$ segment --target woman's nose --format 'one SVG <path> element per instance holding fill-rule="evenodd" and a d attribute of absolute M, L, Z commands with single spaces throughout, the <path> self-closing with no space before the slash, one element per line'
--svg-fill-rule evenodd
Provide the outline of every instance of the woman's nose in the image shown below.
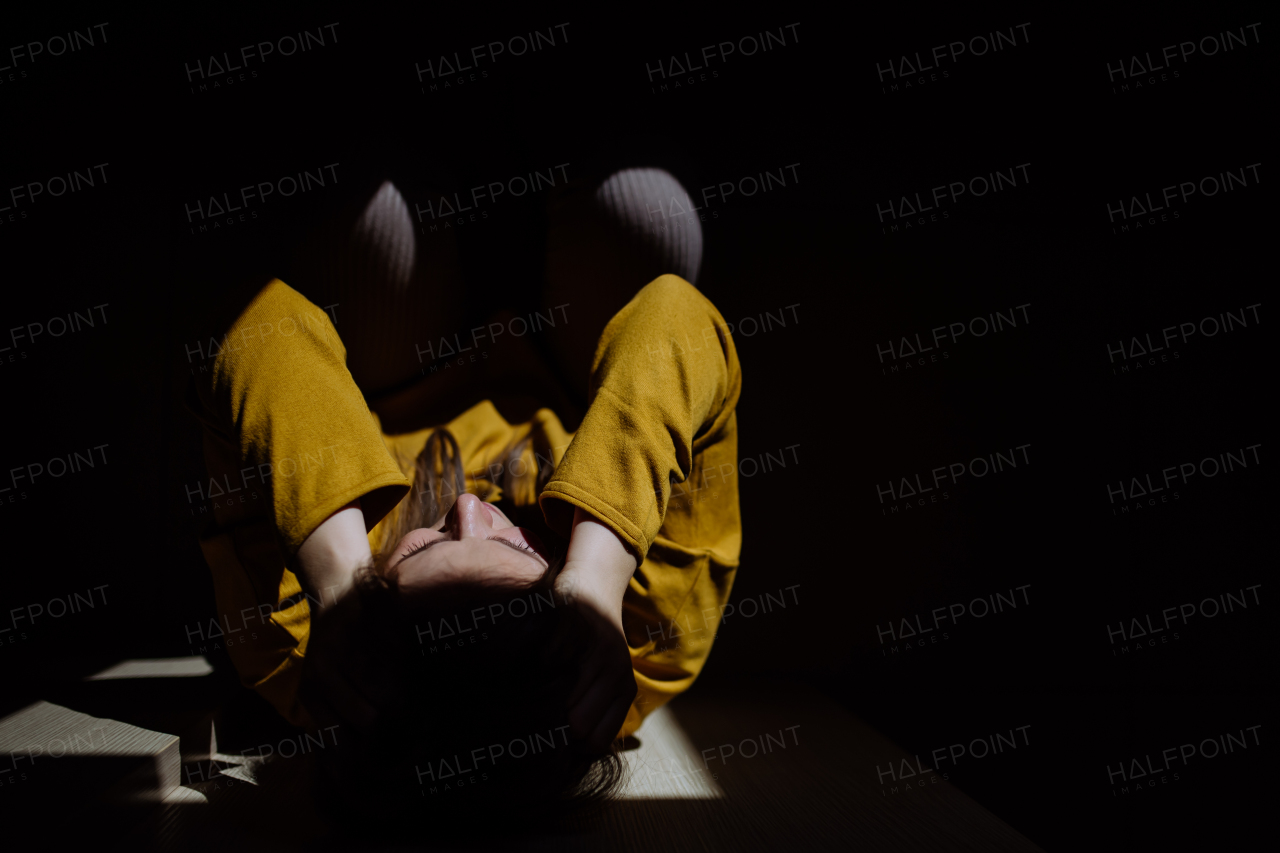
<path fill-rule="evenodd" d="M 486 535 L 489 527 L 488 520 L 481 501 L 476 495 L 465 494 L 459 496 L 452 511 L 453 519 L 449 526 L 454 536 L 459 539 Z"/>

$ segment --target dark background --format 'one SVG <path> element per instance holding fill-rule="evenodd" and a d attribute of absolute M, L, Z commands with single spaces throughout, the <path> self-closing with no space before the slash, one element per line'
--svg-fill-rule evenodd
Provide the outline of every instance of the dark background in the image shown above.
<path fill-rule="evenodd" d="M 170 10 L 161 16 L 88 5 L 6 21 L 4 47 L 108 21 L 106 44 L 4 71 L 2 187 L 7 187 L 106 162 L 108 183 L 54 200 L 42 195 L 1 226 L 3 340 L 10 328 L 106 303 L 107 322 L 54 340 L 48 335 L 1 352 L 4 488 L 11 469 L 106 443 L 107 465 L 0 492 L 3 612 L 108 583 L 105 606 L 0 635 L 5 711 L 32 700 L 49 674 L 81 675 L 122 658 L 190 655 L 184 627 L 213 616 L 212 589 L 183 486 L 201 477 L 198 431 L 177 406 L 204 311 L 233 270 L 287 270 L 287 246 L 342 195 L 265 202 L 260 220 L 197 236 L 187 231 L 184 202 L 330 162 L 354 183 L 378 174 L 462 188 L 554 164 L 618 157 L 671 169 L 697 199 L 702 187 L 797 163 L 798 184 L 707 206 L 701 288 L 731 321 L 796 305 L 797 322 L 737 341 L 744 371 L 740 457 L 787 451 L 788 465 L 741 481 L 745 539 L 737 602 L 799 584 L 789 607 L 725 623 L 705 682 L 770 674 L 808 679 L 922 758 L 935 748 L 1030 724 L 1027 748 L 958 765 L 950 780 L 1047 850 L 1235 847 L 1261 816 L 1267 728 L 1257 749 L 1192 762 L 1174 783 L 1120 797 L 1107 782 L 1106 766 L 1260 723 L 1270 655 L 1266 447 L 1258 465 L 1185 485 L 1177 501 L 1113 516 L 1104 485 L 1261 442 L 1270 335 L 1266 304 L 1247 328 L 1178 345 L 1179 358 L 1116 376 L 1106 345 L 1264 301 L 1271 222 L 1261 184 L 1176 206 L 1180 218 L 1115 235 L 1106 204 L 1263 160 L 1268 32 L 1259 4 L 1044 16 L 1028 10 L 833 14 L 787 4 L 701 17 L 648 10 L 626 19 L 569 9 L 505 16 L 423 8 L 392 13 L 330 3 L 294 11 Z M 492 221 L 458 230 L 477 282 L 536 276 L 537 205 L 495 201 Z M 184 63 L 337 21 L 338 43 L 264 64 L 259 78 L 202 94 L 188 89 Z M 421 92 L 413 63 L 568 21 L 568 43 L 487 66 L 491 77 L 445 91 Z M 1030 464 L 950 487 L 947 501 L 885 516 L 876 485 L 1027 443 Z M 1181 76 L 1118 94 L 1107 79 L 1107 63 L 1260 21 L 1261 43 L 1172 66 Z M 1178 627 L 1179 639 L 1116 657 L 1106 626 L 1257 584 L 1262 604 Z M 886 373 L 876 345 L 1029 302 L 1030 324 L 948 346 L 948 359 Z M 660 59 L 799 21 L 783 48 L 722 63 L 719 78 L 654 93 L 644 70 Z M 876 205 L 1025 162 L 1031 182 L 946 206 L 949 218 L 884 234 Z M 892 654 L 877 629 L 932 610 L 1028 584 L 1029 604 L 946 628 L 948 639 Z M 875 66 L 1024 22 L 1016 47 L 943 65 L 951 76 L 885 92 Z"/>

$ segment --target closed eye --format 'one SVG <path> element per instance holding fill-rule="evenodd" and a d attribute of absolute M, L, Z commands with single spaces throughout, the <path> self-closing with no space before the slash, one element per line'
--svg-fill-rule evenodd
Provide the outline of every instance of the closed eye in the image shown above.
<path fill-rule="evenodd" d="M 402 560 L 419 553 L 441 542 L 450 540 L 440 539 L 436 539 L 422 544 L 415 547 L 406 552 L 401 558 Z"/>
<path fill-rule="evenodd" d="M 535 550 L 527 545 L 500 537 L 493 536 L 487 538 L 491 541 L 498 541 L 504 544 L 527 552 L 536 554 Z"/>
<path fill-rule="evenodd" d="M 486 537 L 491 541 L 496 541 L 508 547 L 530 554 L 536 559 L 542 560 L 539 554 L 530 546 L 500 537 Z M 407 551 L 399 560 L 402 561 L 422 552 L 439 543 L 454 540 L 442 538 L 423 543 Z"/>

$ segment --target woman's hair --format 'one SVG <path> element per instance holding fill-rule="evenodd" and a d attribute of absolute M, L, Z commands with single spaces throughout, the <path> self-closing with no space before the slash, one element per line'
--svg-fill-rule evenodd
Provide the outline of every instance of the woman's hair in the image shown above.
<path fill-rule="evenodd" d="M 510 496 L 529 485 L 515 471 L 533 479 L 536 495 L 550 478 L 550 466 L 517 465 L 530 440 L 513 445 L 473 488 L 484 499 L 502 487 L 501 507 L 515 523 L 534 529 L 555 552 L 543 577 L 522 589 L 479 587 L 461 590 L 409 615 L 400 600 L 391 551 L 407 532 L 437 522 L 466 489 L 457 441 L 445 428 L 435 430 L 415 462 L 414 489 L 392 518 L 375 563 L 361 570 L 355 579 L 361 618 L 356 631 L 395 679 L 394 711 L 383 715 L 369 736 L 322 755 L 321 800 L 333 806 L 328 810 L 365 834 L 373 827 L 395 835 L 517 828 L 607 799 L 623 781 L 623 765 L 613 746 L 603 755 L 592 755 L 569 736 L 566 701 L 578 674 L 570 667 L 560 672 L 543 665 L 538 657 L 550 636 L 572 618 L 557 602 L 551 588 L 567 546 L 544 522 L 536 506 L 509 506 Z"/>

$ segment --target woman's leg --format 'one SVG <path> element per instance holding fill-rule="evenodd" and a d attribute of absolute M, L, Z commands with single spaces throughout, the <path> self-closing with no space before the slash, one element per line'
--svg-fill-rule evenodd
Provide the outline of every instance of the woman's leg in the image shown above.
<path fill-rule="evenodd" d="M 554 192 L 548 203 L 548 231 L 544 289 L 541 299 L 541 312 L 555 311 L 555 316 L 568 318 L 563 327 L 547 331 L 539 342 L 572 392 L 585 402 L 592 356 L 604 326 L 643 286 L 662 274 L 675 274 L 696 285 L 702 257 L 702 233 L 698 216 L 686 190 L 674 176 L 659 168 L 625 168 L 598 179 L 569 184 Z"/>
<path fill-rule="evenodd" d="M 453 231 L 423 234 L 415 225 L 407 199 L 393 182 L 371 180 L 336 213 L 314 230 L 301 244 L 289 283 L 318 305 L 328 310 L 347 349 L 347 367 L 375 411 L 380 399 L 411 386 L 416 378 L 425 380 L 440 340 L 466 328 L 464 283 Z"/>

